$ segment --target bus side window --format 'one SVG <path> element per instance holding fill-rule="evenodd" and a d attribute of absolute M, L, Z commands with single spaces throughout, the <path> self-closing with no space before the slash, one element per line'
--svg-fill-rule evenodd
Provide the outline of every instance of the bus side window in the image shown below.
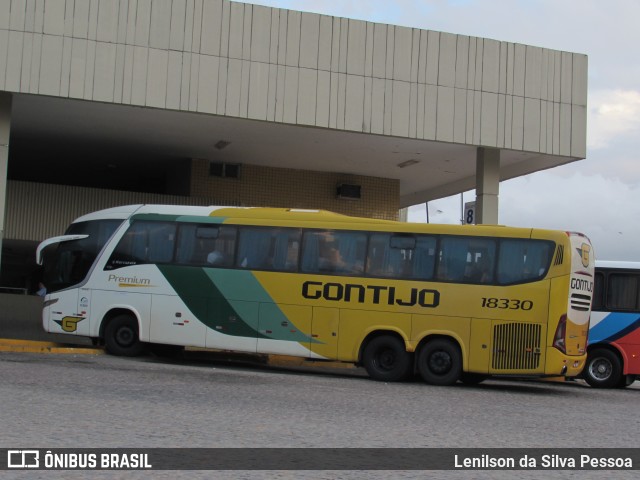
<path fill-rule="evenodd" d="M 245 227 L 240 229 L 237 260 L 237 267 L 250 269 L 284 271 L 297 271 L 298 252 L 300 243 L 300 230 L 291 228 L 273 228 Z"/>
<path fill-rule="evenodd" d="M 638 288 L 639 286 L 638 277 L 634 275 L 616 274 L 610 274 L 608 278 L 608 291 L 607 306 L 612 310 L 622 310 L 626 311 L 633 310 L 637 310 L 638 306 Z"/>
<path fill-rule="evenodd" d="M 436 238 L 424 235 L 399 235 L 375 233 L 370 236 L 369 251 L 367 260 L 368 266 L 367 271 L 369 275 L 393 278 L 416 279 L 432 279 L 435 262 L 435 254 Z"/>
<path fill-rule="evenodd" d="M 367 265 L 367 273 L 374 276 L 384 276 L 387 269 L 387 260 L 389 256 L 389 234 L 372 234 L 370 238 Z"/>
<path fill-rule="evenodd" d="M 460 282 L 464 281 L 465 272 L 467 267 L 468 247 L 469 240 L 463 237 L 443 236 L 441 240 L 439 256 L 438 280 Z"/>
<path fill-rule="evenodd" d="M 493 258 L 490 258 L 489 254 L 485 252 L 476 259 L 470 266 L 468 278 L 473 283 L 487 284 L 493 282 Z"/>
<path fill-rule="evenodd" d="M 367 273 L 371 275 L 376 276 L 395 278 L 401 278 L 406 275 L 411 263 L 412 254 L 415 247 L 415 237 L 411 237 L 395 236 L 391 234 L 380 233 L 371 235 L 369 246 Z"/>
<path fill-rule="evenodd" d="M 105 269 L 114 269 L 137 264 L 160 263 L 168 263 L 172 261 L 175 241 L 176 225 L 172 223 L 139 221 L 132 223 L 117 245 L 106 265 Z"/>
<path fill-rule="evenodd" d="M 234 256 L 236 231 L 235 227 L 228 226 L 208 225 L 184 224 L 179 227 L 178 243 L 176 255 L 176 263 L 183 264 L 203 266 L 228 267 L 232 265 Z"/>
<path fill-rule="evenodd" d="M 130 225 L 128 229 L 122 237 L 111 255 L 105 268 L 108 269 L 122 268 L 130 265 L 145 263 L 147 254 L 147 230 L 142 222 L 137 222 Z"/>
<path fill-rule="evenodd" d="M 500 251 L 498 263 L 498 284 L 508 284 L 522 282 L 529 282 L 542 278 L 546 273 L 548 269 L 551 256 L 554 246 L 551 242 L 523 239 L 508 239 L 500 241 Z"/>
<path fill-rule="evenodd" d="M 428 236 L 421 235 L 417 237 L 416 246 L 412 260 L 412 269 L 410 278 L 421 279 L 432 279 L 434 275 L 436 244 L 436 238 Z"/>
<path fill-rule="evenodd" d="M 176 229 L 177 225 L 174 223 L 163 223 L 149 222 L 148 247 L 146 263 L 171 263 L 173 256 L 175 243 Z"/>
<path fill-rule="evenodd" d="M 604 301 L 604 274 L 600 272 L 596 272 L 594 282 L 594 286 L 593 303 L 592 308 L 594 311 L 603 309 L 605 304 Z"/>
<path fill-rule="evenodd" d="M 362 274 L 364 270 L 364 263 L 366 252 L 367 234 L 363 232 L 335 231 L 306 231 L 303 240 L 302 271 L 312 273 L 339 274 Z"/>
<path fill-rule="evenodd" d="M 494 282 L 494 277 L 496 250 L 496 240 L 487 238 L 443 236 L 440 245 L 438 275 L 438 280 L 477 284 L 489 284 Z"/>

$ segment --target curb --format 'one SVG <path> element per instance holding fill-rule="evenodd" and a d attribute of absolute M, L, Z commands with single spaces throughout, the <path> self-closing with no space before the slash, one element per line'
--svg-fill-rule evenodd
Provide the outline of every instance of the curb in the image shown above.
<path fill-rule="evenodd" d="M 91 354 L 96 355 L 105 353 L 102 348 L 78 347 L 51 342 L 14 339 L 4 339 L 0 338 L 0 352 L 38 353 L 67 354 Z"/>

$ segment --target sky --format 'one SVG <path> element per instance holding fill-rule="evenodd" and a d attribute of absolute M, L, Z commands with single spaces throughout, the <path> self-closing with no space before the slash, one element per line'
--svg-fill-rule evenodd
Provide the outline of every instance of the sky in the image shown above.
<path fill-rule="evenodd" d="M 640 27 L 640 0 L 285 0 L 244 0 L 254 4 L 486 38 L 584 54 L 588 55 L 587 152 L 586 159 L 556 168 L 501 182 L 499 198 L 499 223 L 504 225 L 567 230 L 583 232 L 592 240 L 597 259 L 640 261 Z M 428 202 L 429 218 L 432 223 L 461 223 L 461 194 L 452 197 Z M 409 221 L 426 222 L 426 206 L 422 204 L 409 208 Z M 462 202 L 475 201 L 475 191 L 462 193 Z"/>

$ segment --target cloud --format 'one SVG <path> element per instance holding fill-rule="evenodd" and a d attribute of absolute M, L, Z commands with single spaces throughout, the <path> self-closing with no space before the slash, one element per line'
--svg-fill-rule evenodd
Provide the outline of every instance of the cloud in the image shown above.
<path fill-rule="evenodd" d="M 640 257 L 637 240 L 640 236 L 640 223 L 635 220 L 640 217 L 640 187 L 598 175 L 585 175 L 579 172 L 567 177 L 556 175 L 550 170 L 502 182 L 500 186 L 499 224 L 520 227 L 550 229 L 566 231 L 577 231 L 585 234 L 591 239 L 598 259 L 638 261 Z M 431 223 L 460 224 L 460 194 L 446 198 L 429 202 L 430 217 Z M 423 223 L 426 217 L 424 204 L 409 208 L 409 221 Z M 464 202 L 475 200 L 475 192 L 465 192 Z"/>
<path fill-rule="evenodd" d="M 568 178 L 563 178 L 550 172 L 539 173 L 501 183 L 500 198 L 500 222 L 509 225 L 577 231 L 584 233 L 589 236 L 595 248 L 597 258 L 609 260 L 638 260 L 637 238 L 640 234 L 640 223 L 634 220 L 640 215 L 640 204 L 637 199 L 640 192 L 638 186 L 597 175 L 576 174 Z"/>
<path fill-rule="evenodd" d="M 613 143 L 621 136 L 632 136 L 637 139 L 640 129 L 640 92 L 633 90 L 598 90 L 589 94 L 588 105 L 588 148 L 597 149 L 609 147 Z"/>

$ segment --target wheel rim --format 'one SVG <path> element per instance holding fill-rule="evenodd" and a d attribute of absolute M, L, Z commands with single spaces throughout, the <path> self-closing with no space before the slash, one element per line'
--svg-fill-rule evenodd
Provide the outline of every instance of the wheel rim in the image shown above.
<path fill-rule="evenodd" d="M 127 347 L 132 345 L 135 341 L 136 336 L 134 331 L 129 327 L 121 327 L 116 331 L 115 339 L 118 344 L 123 347 Z"/>
<path fill-rule="evenodd" d="M 396 365 L 396 355 L 392 349 L 381 349 L 377 355 L 377 364 L 380 370 L 389 371 L 393 370 Z"/>
<path fill-rule="evenodd" d="M 428 362 L 429 370 L 435 374 L 440 375 L 445 374 L 451 370 L 452 366 L 452 361 L 451 357 L 448 352 L 444 351 L 435 351 L 429 358 Z"/>
<path fill-rule="evenodd" d="M 613 368 L 610 362 L 603 358 L 597 358 L 589 365 L 589 373 L 591 377 L 599 381 L 607 380 L 611 376 Z"/>

